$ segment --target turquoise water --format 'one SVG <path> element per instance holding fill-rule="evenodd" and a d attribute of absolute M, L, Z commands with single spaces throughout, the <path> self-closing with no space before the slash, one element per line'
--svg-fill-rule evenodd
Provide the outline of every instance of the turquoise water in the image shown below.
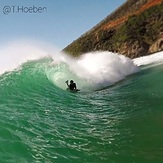
<path fill-rule="evenodd" d="M 54 77 L 57 73 L 61 74 L 65 71 L 69 71 L 65 65 L 57 67 L 53 65 L 49 66 L 51 59 L 40 59 L 42 60 L 31 61 L 24 64 L 18 69 L 5 73 L 0 76 L 0 162 L 7 163 L 27 163 L 31 162 L 44 163 L 62 163 L 66 162 L 75 163 L 109 163 L 154 162 L 163 162 L 163 144 L 162 140 L 163 136 L 163 84 L 162 86 L 163 77 L 162 73 L 163 69 L 163 65 L 144 67 L 140 67 L 141 70 L 110 86 L 99 90 L 94 90 L 82 91 L 78 93 L 71 93 L 66 91 L 62 87 L 58 87 L 49 75 Z M 78 78 L 76 78 L 78 85 Z"/>

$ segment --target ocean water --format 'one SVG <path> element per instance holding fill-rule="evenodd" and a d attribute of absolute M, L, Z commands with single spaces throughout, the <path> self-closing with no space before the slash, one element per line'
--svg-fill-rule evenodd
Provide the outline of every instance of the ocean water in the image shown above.
<path fill-rule="evenodd" d="M 75 163 L 118 163 L 163 162 L 163 98 L 163 75 L 162 52 L 146 57 L 131 60 L 123 56 L 107 52 L 101 52 L 89 53 L 78 59 L 73 59 L 64 54 L 50 54 L 43 50 L 27 46 L 17 51 L 15 46 L 7 46 L 1 50 L 0 79 L 0 162 L 5 163 L 62 163 L 66 162 Z M 73 93 L 66 91 L 66 87 L 65 80 L 74 80 L 81 91 L 77 93 Z"/>

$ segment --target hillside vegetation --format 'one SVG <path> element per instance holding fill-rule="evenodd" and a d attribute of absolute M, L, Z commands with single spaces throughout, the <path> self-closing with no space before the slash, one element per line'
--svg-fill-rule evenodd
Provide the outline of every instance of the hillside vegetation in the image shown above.
<path fill-rule="evenodd" d="M 128 1 L 107 17 L 93 28 L 69 45 L 64 49 L 65 52 L 76 57 L 84 53 L 92 51 L 110 51 L 119 53 L 129 57 L 133 58 L 150 54 L 159 51 L 163 50 L 163 0 L 128 0 Z"/>

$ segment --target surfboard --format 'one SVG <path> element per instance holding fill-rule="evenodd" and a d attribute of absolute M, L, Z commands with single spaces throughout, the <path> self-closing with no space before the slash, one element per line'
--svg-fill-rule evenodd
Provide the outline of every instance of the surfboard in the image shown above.
<path fill-rule="evenodd" d="M 79 92 L 81 90 L 79 89 L 70 90 L 68 87 L 67 90 L 73 93 Z"/>

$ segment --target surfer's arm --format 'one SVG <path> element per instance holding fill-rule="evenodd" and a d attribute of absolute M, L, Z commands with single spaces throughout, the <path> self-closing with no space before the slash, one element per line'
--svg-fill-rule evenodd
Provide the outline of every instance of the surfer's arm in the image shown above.
<path fill-rule="evenodd" d="M 68 88 L 70 87 L 68 84 L 68 80 L 64 82 L 67 84 Z"/>

